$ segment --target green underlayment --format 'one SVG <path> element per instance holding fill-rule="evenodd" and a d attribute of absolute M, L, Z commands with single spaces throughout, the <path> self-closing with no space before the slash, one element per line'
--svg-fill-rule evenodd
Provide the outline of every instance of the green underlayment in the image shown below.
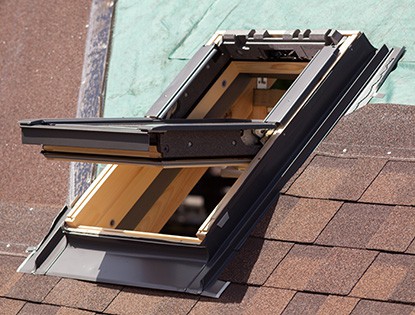
<path fill-rule="evenodd" d="M 407 51 L 398 68 L 389 77 L 379 92 L 385 96 L 371 101 L 379 103 L 415 104 L 415 0 L 332 0 L 328 1 L 314 0 L 267 1 L 251 0 L 163 0 L 117 0 L 116 4 L 115 19 L 107 80 L 104 113 L 104 117 L 120 117 L 143 116 L 149 108 L 191 57 L 217 30 L 236 29 L 272 29 L 277 30 L 298 29 L 320 29 L 359 30 L 364 32 L 375 47 L 379 47 L 384 43 L 390 46 L 405 46 Z"/>

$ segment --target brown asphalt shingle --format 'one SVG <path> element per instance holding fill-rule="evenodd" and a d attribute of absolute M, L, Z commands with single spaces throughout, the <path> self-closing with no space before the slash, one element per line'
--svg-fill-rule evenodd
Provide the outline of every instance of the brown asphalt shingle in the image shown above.
<path fill-rule="evenodd" d="M 44 300 L 45 303 L 59 305 L 88 310 L 101 312 L 109 305 L 119 292 L 119 288 L 114 286 L 86 282 L 69 279 L 61 279 Z"/>
<path fill-rule="evenodd" d="M 354 315 L 413 315 L 415 312 L 415 307 L 410 305 L 406 305 L 393 303 L 365 300 L 360 300 L 359 302 L 351 314 Z"/>
<path fill-rule="evenodd" d="M 415 205 L 415 183 L 414 179 L 415 175 L 415 162 L 393 161 L 389 161 L 382 170 L 381 172 L 363 195 L 361 201 L 365 202 L 378 203 L 397 205 Z"/>
<path fill-rule="evenodd" d="M 369 157 L 380 157 L 398 159 L 413 159 L 415 156 L 415 127 L 415 107 L 390 104 L 370 104 L 349 115 L 342 118 L 325 140 L 317 149 L 317 153 L 330 154 L 348 157 L 364 156 Z"/>
<path fill-rule="evenodd" d="M 375 261 L 364 274 L 355 287 L 350 295 L 363 298 L 391 301 L 395 301 L 411 303 L 415 303 L 415 255 L 407 255 L 380 253 Z"/>
<path fill-rule="evenodd" d="M 195 296 L 183 294 L 132 288 L 126 288 L 118 294 L 116 298 L 112 302 L 105 310 L 105 313 L 116 314 L 129 314 L 133 315 L 140 314 L 153 315 L 160 314 L 187 314 L 192 309 L 198 298 Z"/>
<path fill-rule="evenodd" d="M 292 243 L 285 243 L 255 238 L 249 238 L 238 254 L 227 267 L 220 278 L 224 280 L 239 283 L 259 285 L 263 285 L 271 273 L 289 251 L 293 245 Z"/>
<path fill-rule="evenodd" d="M 19 280 L 22 276 L 22 274 L 16 273 L 16 270 L 20 264 L 24 259 L 21 257 L 17 257 L 5 255 L 0 255 L 0 296 L 3 296 L 8 293 Z"/>
<path fill-rule="evenodd" d="M 60 278 L 49 276 L 38 276 L 27 274 L 23 274 L 16 283 L 10 289 L 5 295 L 7 297 L 25 300 L 35 302 L 42 302 L 46 296 L 54 287 L 58 282 Z"/>
<path fill-rule="evenodd" d="M 339 315 L 346 315 L 350 313 L 358 302 L 358 299 L 354 298 L 334 296 L 330 296 L 317 294 L 313 294 L 298 292 L 294 297 L 283 312 L 283 315 L 309 314 L 328 315 L 334 314 Z"/>
<path fill-rule="evenodd" d="M 1 23 L 0 32 L 0 107 L 0 162 L 0 199 L 4 202 L 15 202 L 60 205 L 66 200 L 68 193 L 68 181 L 69 163 L 60 161 L 54 162 L 48 161 L 38 153 L 39 149 L 33 146 L 23 146 L 17 121 L 29 118 L 75 117 L 76 107 L 81 79 L 83 59 L 89 14 L 90 1 L 75 2 L 62 0 L 52 2 L 36 0 L 32 1 L 16 0 L 15 1 L 1 1 L 0 19 Z"/>
<path fill-rule="evenodd" d="M 190 315 L 204 315 L 219 314 L 223 315 L 246 314 L 254 314 L 271 315 L 280 314 L 291 300 L 295 293 L 294 291 L 263 287 L 256 287 L 231 284 L 229 288 L 225 291 L 219 299 L 215 299 L 201 298 L 196 304 L 190 313 Z"/>
<path fill-rule="evenodd" d="M 389 206 L 358 203 L 345 203 L 340 209 L 318 238 L 315 243 L 334 246 L 375 249 L 393 251 L 405 251 L 415 236 L 415 208 L 409 207 L 395 207 Z"/>
<path fill-rule="evenodd" d="M 0 315 L 13 315 L 18 313 L 21 309 L 25 303 L 24 301 L 15 300 L 3 298 L 0 298 Z"/>
<path fill-rule="evenodd" d="M 411 244 L 408 248 L 406 252 L 408 253 L 415 254 L 415 239 L 414 239 Z"/>
<path fill-rule="evenodd" d="M 49 315 L 56 315 L 59 309 L 59 306 L 40 304 L 26 303 L 19 313 L 19 315 L 32 315 L 36 314 Z"/>
<path fill-rule="evenodd" d="M 341 205 L 341 202 L 317 199 L 311 199 L 286 196 L 284 195 L 279 198 L 276 209 L 268 214 L 268 218 L 266 218 L 258 225 L 253 234 L 256 236 L 280 240 L 306 243 L 310 243 L 314 242 L 325 226 L 332 218 Z"/>
<path fill-rule="evenodd" d="M 269 278 L 265 285 L 280 288 L 302 291 L 304 290 L 323 293 L 347 295 L 357 282 L 374 259 L 377 253 L 376 252 L 341 248 L 334 248 L 315 246 L 295 245 Z"/>
<path fill-rule="evenodd" d="M 0 242 L 0 250 L 11 254 L 28 255 L 25 251 L 27 247 L 37 245 L 44 237 L 48 231 L 51 223 L 61 208 L 61 206 L 42 205 L 29 203 L 2 202 L 0 198 L 0 209 L 1 213 L 0 218 Z"/>
<path fill-rule="evenodd" d="M 382 159 L 350 158 L 341 158 L 317 155 L 306 169 L 292 185 L 286 193 L 293 195 L 312 198 L 329 199 L 357 201 L 362 195 L 384 166 L 386 161 Z"/>
<path fill-rule="evenodd" d="M 329 315 L 334 314 L 338 315 L 345 314 L 349 314 L 352 309 L 353 311 L 353 309 L 358 302 L 358 299 L 347 297 L 342 297 L 330 295 L 326 299 L 323 304 L 324 305 L 321 305 L 317 313 L 319 315 Z"/>
<path fill-rule="evenodd" d="M 88 311 L 86 311 L 77 309 L 55 306 L 51 305 L 39 304 L 27 303 L 18 314 L 19 315 L 38 315 L 36 314 L 43 315 L 92 315 L 95 314 Z"/>

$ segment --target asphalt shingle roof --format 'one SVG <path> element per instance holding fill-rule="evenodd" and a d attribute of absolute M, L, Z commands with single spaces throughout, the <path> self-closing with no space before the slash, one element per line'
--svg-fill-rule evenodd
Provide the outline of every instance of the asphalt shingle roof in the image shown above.
<path fill-rule="evenodd" d="M 338 153 L 323 151 L 327 143 L 347 149 L 348 143 L 336 143 L 328 137 L 285 189 L 276 206 L 261 221 L 220 278 L 233 283 L 218 300 L 189 295 L 92 283 L 46 276 L 37 276 L 15 273 L 16 269 L 23 259 L 22 248 L 14 245 L 21 233 L 23 243 L 29 243 L 31 234 L 35 240 L 40 236 L 38 230 L 24 230 L 18 225 L 14 234 L 7 234 L 17 226 L 8 226 L 2 233 L 2 237 L 7 239 L 16 252 L 0 252 L 0 303 L 7 314 L 28 313 L 64 314 L 71 311 L 117 314 L 156 314 L 170 312 L 177 314 L 210 314 L 220 312 L 224 314 L 259 312 L 266 314 L 296 314 L 303 312 L 310 314 L 410 314 L 415 311 L 415 211 L 413 195 L 415 191 L 415 156 L 411 157 L 406 154 L 415 148 L 413 141 L 405 150 L 403 156 L 392 156 L 389 152 L 394 144 L 387 141 L 388 133 L 383 131 L 383 138 L 377 134 L 379 143 L 363 145 L 364 154 L 353 155 L 342 150 Z M 382 111 L 393 111 L 405 119 L 415 116 L 415 106 L 377 105 L 368 106 L 343 119 L 333 132 L 334 137 L 340 128 L 345 128 L 352 117 L 365 121 Z M 401 131 L 404 137 L 413 130 L 403 121 Z M 36 224 L 47 230 L 49 221 L 41 220 Z M 387 116 L 382 122 L 388 123 Z M 361 132 L 362 139 L 367 135 Z M 378 150 L 383 145 L 384 151 Z"/>
<path fill-rule="evenodd" d="M 46 19 L 30 16 L 31 12 L 23 5 L 15 12 L 17 5 L 7 2 L 0 12 L 2 24 L 10 26 L 21 14 L 33 20 L 29 33 L 37 38 L 16 57 L 15 52 L 1 48 L 0 68 L 13 73 L 14 80 L 0 81 L 0 104 L 12 106 L 1 110 L 11 114 L 1 116 L 0 140 L 13 150 L 1 150 L 0 231 L 0 314 L 161 314 L 233 314 L 237 313 L 288 314 L 415 314 L 415 107 L 386 104 L 369 105 L 342 119 L 332 132 L 285 187 L 276 207 L 265 216 L 220 278 L 233 282 L 218 300 L 175 293 L 93 283 L 47 276 L 37 276 L 15 273 L 26 255 L 25 248 L 38 243 L 49 228 L 53 218 L 65 201 L 67 193 L 68 164 L 45 161 L 37 153 L 37 148 L 26 148 L 21 145 L 16 121 L 27 116 L 73 116 L 80 82 L 85 29 L 81 28 L 88 19 L 88 8 L 61 1 L 62 11 L 56 11 Z M 6 59 L 20 60 L 45 56 L 49 51 L 52 56 L 38 66 L 47 72 L 40 78 L 28 77 L 27 70 L 15 61 L 13 66 L 6 64 Z M 59 39 L 50 39 L 56 51 L 52 54 L 46 40 L 41 44 L 43 29 L 49 27 L 63 30 Z M 0 35 L 12 43 L 18 37 L 6 27 L 0 29 Z M 19 82 L 24 82 L 22 91 L 31 89 L 29 96 L 15 94 Z M 62 74 L 62 64 L 71 64 L 72 69 Z M 65 77 L 44 84 L 45 77 Z M 18 24 L 16 32 L 24 32 L 24 25 Z M 68 26 L 68 15 L 77 17 Z"/>

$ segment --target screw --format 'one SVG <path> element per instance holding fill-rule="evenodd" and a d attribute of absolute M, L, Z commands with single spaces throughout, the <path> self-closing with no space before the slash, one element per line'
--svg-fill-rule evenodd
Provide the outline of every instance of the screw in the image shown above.
<path fill-rule="evenodd" d="M 235 147 L 237 143 L 234 139 L 232 142 L 233 147 L 234 145 Z"/>
<path fill-rule="evenodd" d="M 112 219 L 110 222 L 110 226 L 113 226 L 111 227 L 115 226 L 115 220 Z"/>
<path fill-rule="evenodd" d="M 187 147 L 190 147 L 188 148 L 192 147 L 193 144 L 190 140 L 187 145 Z"/>

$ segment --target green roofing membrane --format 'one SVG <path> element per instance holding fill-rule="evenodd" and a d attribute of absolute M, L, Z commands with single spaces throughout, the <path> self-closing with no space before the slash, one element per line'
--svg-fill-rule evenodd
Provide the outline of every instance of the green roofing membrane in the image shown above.
<path fill-rule="evenodd" d="M 118 0 L 116 4 L 106 87 L 104 110 L 104 117 L 132 117 L 143 116 L 163 91 L 192 56 L 217 30 L 238 29 L 269 29 L 276 30 L 301 29 L 320 29 L 359 30 L 365 33 L 374 46 L 379 48 L 383 44 L 399 47 L 404 46 L 408 49 L 397 69 L 388 78 L 378 93 L 383 98 L 373 98 L 372 102 L 382 103 L 415 104 L 413 93 L 415 85 L 415 3 L 411 0 L 362 0 L 358 1 L 342 0 L 323 1 L 319 0 L 263 1 L 253 0 L 218 0 L 214 1 L 200 0 Z"/>

